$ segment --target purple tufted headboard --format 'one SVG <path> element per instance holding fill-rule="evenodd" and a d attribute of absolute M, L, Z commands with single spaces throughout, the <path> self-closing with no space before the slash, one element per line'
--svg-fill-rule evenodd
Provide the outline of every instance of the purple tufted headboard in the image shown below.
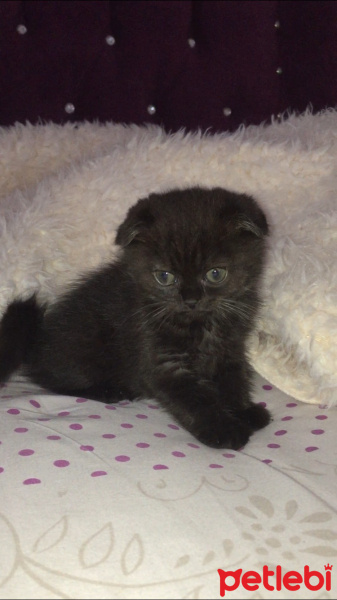
<path fill-rule="evenodd" d="M 303 111 L 310 103 L 315 111 L 337 103 L 337 3 L 333 1 L 212 1 L 166 0 L 156 1 L 95 1 L 12 0 L 0 2 L 0 125 L 9 125 L 17 121 L 23 122 L 52 121 L 59 123 L 87 120 L 162 124 L 167 130 L 188 129 L 234 130 L 242 123 L 257 124 L 288 109 Z"/>

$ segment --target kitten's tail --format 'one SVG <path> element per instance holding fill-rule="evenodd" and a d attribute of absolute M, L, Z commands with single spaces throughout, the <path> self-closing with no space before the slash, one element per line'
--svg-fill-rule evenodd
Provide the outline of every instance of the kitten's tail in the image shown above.
<path fill-rule="evenodd" d="M 45 307 L 38 304 L 35 294 L 26 300 L 16 300 L 11 303 L 6 310 L 0 323 L 0 382 L 5 382 L 10 376 L 15 371 L 26 362 L 29 350 L 36 337 L 37 332 L 42 321 L 45 310 Z"/>

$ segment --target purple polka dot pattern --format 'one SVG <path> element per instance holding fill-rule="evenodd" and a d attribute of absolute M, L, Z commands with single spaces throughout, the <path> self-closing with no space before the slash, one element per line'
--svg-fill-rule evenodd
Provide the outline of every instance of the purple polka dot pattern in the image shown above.
<path fill-rule="evenodd" d="M 294 434 L 294 429 L 288 429 L 290 430 L 279 429 L 274 432 L 274 435 L 279 437 L 289 435 L 284 439 L 289 440 L 289 447 L 287 443 L 282 447 L 287 451 L 288 448 L 294 448 L 294 442 L 300 442 L 301 438 L 300 436 L 306 433 L 302 429 L 300 433 L 296 432 L 296 438 L 290 436 Z M 319 446 L 307 445 L 296 451 L 296 453 L 300 456 L 303 451 L 308 454 L 313 453 L 319 450 Z M 307 435 L 322 436 L 325 434 L 325 430 L 321 428 L 313 428 L 306 432 Z M 297 407 L 301 407 L 301 403 L 291 401 L 284 404 L 286 409 L 293 409 Z M 280 417 L 280 422 L 289 422 L 290 426 L 294 416 L 287 414 Z M 323 421 L 327 419 L 329 415 L 320 413 L 313 416 L 317 421 Z M 267 443 L 267 448 L 273 450 L 281 448 L 280 444 L 272 443 Z M 261 460 L 266 464 L 273 462 L 270 458 L 265 458 Z M 262 386 L 263 389 L 268 390 L 273 388 L 267 384 Z M 324 410 L 328 407 L 324 405 L 319 405 L 317 409 Z M 278 453 L 274 456 L 280 457 L 282 453 Z M 300 424 L 297 420 L 296 427 Z M 306 406 L 304 402 L 303 406 Z"/>
<path fill-rule="evenodd" d="M 107 472 L 105 471 L 95 471 L 91 473 L 91 477 L 98 477 L 107 475 Z"/>
<path fill-rule="evenodd" d="M 36 408 L 41 408 L 41 406 L 39 402 L 33 399 L 29 401 L 31 405 L 35 407 Z"/>
<path fill-rule="evenodd" d="M 30 449 L 24 449 L 22 450 L 21 450 L 17 453 L 21 456 L 32 456 L 30 455 L 34 454 L 34 450 Z"/>
<path fill-rule="evenodd" d="M 40 484 L 41 482 L 41 480 L 37 478 L 29 478 L 23 481 L 24 486 L 25 485 L 29 485 Z"/>
<path fill-rule="evenodd" d="M 53 411 L 48 407 L 48 398 L 42 402 L 32 397 L 31 391 L 27 390 L 27 396 L 18 398 L 13 407 L 8 393 L 8 403 L 4 410 L 9 425 L 7 430 L 16 442 L 15 451 L 7 455 L 7 437 L 0 448 L 6 449 L 0 470 L 2 483 L 16 466 L 18 470 L 18 484 L 28 486 L 39 483 L 48 484 L 56 474 L 57 469 L 67 471 L 66 477 L 81 465 L 81 475 L 95 479 L 108 475 L 109 470 L 100 470 L 101 465 L 113 465 L 114 473 L 119 469 L 139 472 L 139 468 L 162 472 L 168 471 L 181 473 L 183 477 L 198 465 L 198 469 L 213 470 L 215 478 L 222 477 L 221 470 L 225 468 L 231 476 L 241 460 L 245 460 L 246 452 L 220 451 L 201 445 L 188 434 L 161 411 L 159 405 L 141 401 L 137 404 L 126 401 L 114 405 L 97 403 L 83 398 L 69 398 Z M 270 426 L 253 436 L 249 447 L 253 450 L 254 457 L 266 465 L 283 463 L 284 453 L 293 457 L 302 455 L 308 461 L 316 461 L 309 455 L 323 449 L 325 441 L 329 438 L 329 428 L 323 429 L 324 421 L 330 416 L 324 407 L 316 407 L 316 412 L 306 413 L 308 426 L 301 430 L 304 437 L 298 438 L 295 428 L 302 425 L 302 404 L 287 397 L 277 403 L 279 391 L 271 385 L 261 382 L 260 397 L 267 398 L 256 403 L 269 407 L 273 415 L 275 427 Z M 17 461 L 10 467 L 11 456 Z M 165 482 L 165 475 L 158 475 Z M 105 409 L 116 412 L 108 414 Z M 41 425 L 47 421 L 52 422 L 47 425 Z M 177 444 L 178 430 L 180 442 Z"/>

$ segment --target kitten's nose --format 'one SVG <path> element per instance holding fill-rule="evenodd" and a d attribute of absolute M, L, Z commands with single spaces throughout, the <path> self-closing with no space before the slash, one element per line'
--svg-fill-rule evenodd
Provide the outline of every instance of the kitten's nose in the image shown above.
<path fill-rule="evenodd" d="M 197 301 L 196 299 L 187 299 L 186 301 L 185 299 L 185 303 L 190 309 L 194 309 L 196 307 Z"/>

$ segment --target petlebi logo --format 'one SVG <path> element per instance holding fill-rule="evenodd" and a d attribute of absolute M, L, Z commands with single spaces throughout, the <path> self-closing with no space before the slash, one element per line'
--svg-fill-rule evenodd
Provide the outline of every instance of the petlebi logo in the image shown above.
<path fill-rule="evenodd" d="M 324 565 L 325 571 L 311 570 L 309 566 L 305 565 L 302 572 L 294 570 L 284 571 L 280 565 L 277 565 L 275 570 L 270 569 L 267 565 L 263 565 L 262 575 L 256 571 L 252 570 L 243 572 L 243 569 L 238 569 L 234 571 L 225 571 L 218 568 L 218 572 L 220 579 L 220 596 L 223 597 L 229 592 L 228 596 L 230 599 L 230 593 L 241 586 L 248 591 L 256 591 L 262 586 L 268 591 L 280 591 L 284 589 L 291 591 L 297 591 L 301 589 L 306 588 L 311 591 L 317 591 L 323 588 L 330 592 L 331 588 L 331 573 L 333 565 L 328 564 Z"/>

